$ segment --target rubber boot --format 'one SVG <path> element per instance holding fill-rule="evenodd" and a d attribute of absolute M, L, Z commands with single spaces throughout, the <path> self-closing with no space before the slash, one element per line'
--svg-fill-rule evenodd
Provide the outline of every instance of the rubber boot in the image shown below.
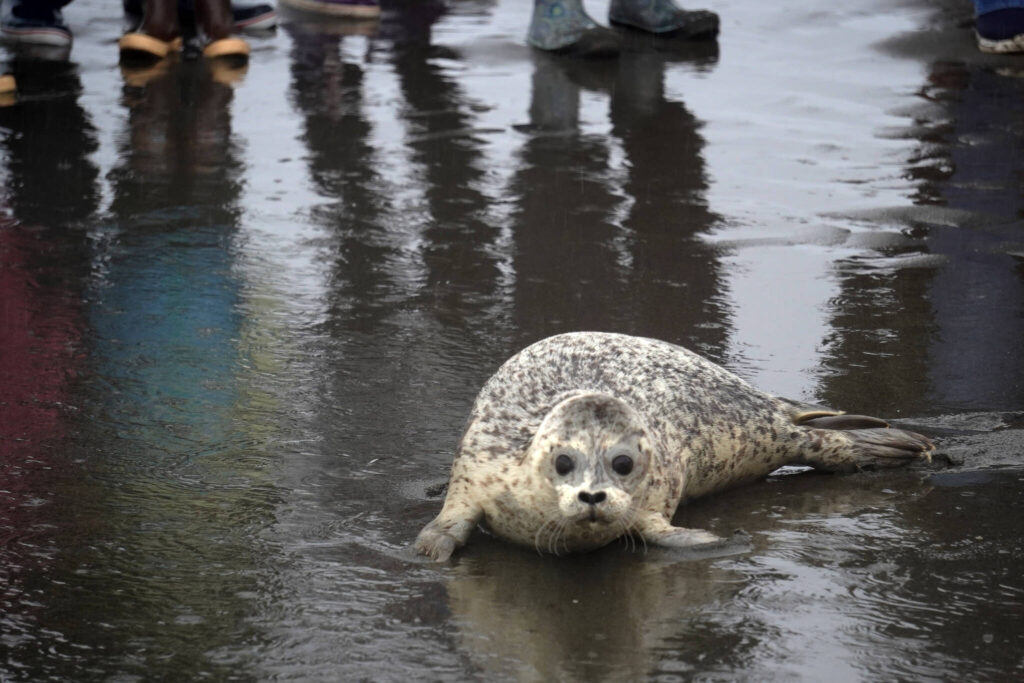
<path fill-rule="evenodd" d="M 526 42 L 534 47 L 546 51 L 584 57 L 607 57 L 617 55 L 620 50 L 621 40 L 614 32 L 596 23 L 585 11 L 582 5 L 582 0 L 534 0 L 534 7 Z"/>
<path fill-rule="evenodd" d="M 671 0 L 611 0 L 609 8 L 609 22 L 615 24 L 656 34 L 662 36 L 690 40 L 705 40 L 715 38 L 719 31 L 719 18 L 716 13 L 705 10 L 682 10 Z"/>
<path fill-rule="evenodd" d="M 195 0 L 195 10 L 198 23 L 208 42 L 203 50 L 204 57 L 211 58 L 226 57 L 238 59 L 247 59 L 249 52 L 249 46 L 243 39 L 230 36 L 234 25 L 229 0 Z"/>
<path fill-rule="evenodd" d="M 125 33 L 119 41 L 119 47 L 123 58 L 139 58 L 162 59 L 174 51 L 180 50 L 181 44 L 180 37 L 181 31 L 178 19 L 177 0 L 146 0 L 144 18 L 139 30 Z"/>

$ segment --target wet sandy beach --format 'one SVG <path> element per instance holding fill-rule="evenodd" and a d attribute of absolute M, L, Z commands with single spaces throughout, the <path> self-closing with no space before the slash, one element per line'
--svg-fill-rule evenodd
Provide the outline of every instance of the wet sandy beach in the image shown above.
<path fill-rule="evenodd" d="M 1024 57 L 985 57 L 975 50 L 966 2 L 718 2 L 723 34 L 715 45 L 677 45 L 633 35 L 619 60 L 580 63 L 526 48 L 526 1 L 386 2 L 380 23 L 358 25 L 283 13 L 277 33 L 251 37 L 252 57 L 245 73 L 226 72 L 199 61 L 131 71 L 118 67 L 119 3 L 77 0 L 64 13 L 76 39 L 68 63 L 0 60 L 18 78 L 19 95 L 0 115 L 0 680 L 538 680 L 1015 680 L 1024 676 L 1024 92 Z M 437 494 L 477 389 L 507 356 L 544 335 L 585 328 L 658 337 L 696 350 L 769 392 L 883 417 L 932 435 L 957 465 L 841 476 L 794 472 L 683 507 L 676 521 L 724 534 L 741 527 L 755 538 L 752 553 L 681 563 L 669 553 L 617 545 L 580 557 L 551 558 L 477 535 L 453 563 L 437 566 L 413 557 L 408 546 L 441 506 Z M 603 22 L 604 3 L 586 5 Z"/>

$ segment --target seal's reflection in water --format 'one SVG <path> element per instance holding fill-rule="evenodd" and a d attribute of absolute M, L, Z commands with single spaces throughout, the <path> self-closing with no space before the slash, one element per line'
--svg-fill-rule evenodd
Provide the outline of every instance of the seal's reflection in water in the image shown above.
<path fill-rule="evenodd" d="M 783 476 L 739 490 L 738 495 L 712 497 L 689 506 L 686 523 L 702 526 L 744 527 L 754 535 L 756 546 L 750 555 L 713 560 L 677 561 L 669 550 L 617 543 L 590 554 L 555 558 L 479 536 L 464 549 L 446 577 L 446 592 L 458 640 L 476 666 L 494 676 L 520 680 L 645 680 L 654 675 L 684 675 L 688 672 L 743 671 L 798 673 L 815 680 L 833 664 L 819 660 L 822 652 L 856 634 L 884 662 L 895 653 L 883 643 L 889 623 L 911 622 L 920 617 L 918 602 L 906 601 L 889 610 L 887 622 L 876 624 L 881 603 L 894 599 L 894 587 L 883 579 L 908 570 L 891 562 L 895 547 L 902 544 L 892 488 L 901 491 L 904 509 L 918 507 L 931 491 L 918 485 L 919 472 L 890 472 L 883 475 L 840 477 L 813 475 Z M 828 622 L 810 634 L 804 620 Z M 795 593 L 805 595 L 805 604 L 792 605 Z M 901 550 L 902 559 L 911 560 L 912 551 Z M 896 642 L 896 655 L 907 644 Z"/>
<path fill-rule="evenodd" d="M 729 602 L 740 588 L 739 575 L 714 562 L 677 562 L 621 552 L 611 548 L 591 554 L 559 558 L 542 557 L 523 549 L 494 542 L 467 549 L 454 567 L 446 588 L 453 620 L 458 626 L 458 639 L 475 664 L 490 675 L 528 681 L 565 680 L 642 680 L 658 665 L 657 649 L 688 620 L 698 618 L 706 609 Z M 700 625 L 705 638 L 730 640 L 727 624 L 717 624 L 711 618 Z"/>

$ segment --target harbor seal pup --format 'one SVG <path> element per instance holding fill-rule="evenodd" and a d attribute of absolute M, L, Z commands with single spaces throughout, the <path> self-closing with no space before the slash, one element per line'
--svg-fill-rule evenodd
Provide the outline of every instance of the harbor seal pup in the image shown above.
<path fill-rule="evenodd" d="M 512 357 L 488 380 L 475 401 L 452 466 L 446 498 L 441 513 L 422 530 L 414 545 L 418 552 L 439 561 L 447 560 L 479 523 L 499 537 L 555 554 L 596 549 L 622 536 L 635 536 L 646 544 L 691 549 L 722 547 L 729 542 L 703 530 L 674 527 L 670 520 L 682 502 L 761 478 L 784 465 L 807 465 L 832 472 L 900 466 L 921 458 L 929 459 L 934 444 L 921 434 L 891 428 L 883 420 L 808 407 L 760 392 L 732 373 L 681 347 L 661 341 L 618 334 L 585 332 L 556 335 L 535 343 Z"/>

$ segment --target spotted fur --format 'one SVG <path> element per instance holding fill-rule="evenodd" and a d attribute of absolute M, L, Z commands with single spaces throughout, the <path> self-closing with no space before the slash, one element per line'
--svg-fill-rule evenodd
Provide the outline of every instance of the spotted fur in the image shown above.
<path fill-rule="evenodd" d="M 706 531 L 672 527 L 670 519 L 683 501 L 761 478 L 785 464 L 805 464 L 832 471 L 898 466 L 928 455 L 933 447 L 927 437 L 887 427 L 883 421 L 824 410 L 803 411 L 794 403 L 762 393 L 728 371 L 679 346 L 660 341 L 617 334 L 584 332 L 559 335 L 534 343 L 507 361 L 487 382 L 477 397 L 453 463 L 446 500 L 441 513 L 422 530 L 416 542 L 417 551 L 438 560 L 446 560 L 480 522 L 502 538 L 555 554 L 598 548 L 626 534 L 638 537 L 643 543 L 680 547 L 704 546 L 723 542 Z M 628 456 L 633 468 L 623 476 L 612 464 L 618 456 Z M 560 475 L 555 464 L 560 454 L 573 462 L 573 471 Z"/>

